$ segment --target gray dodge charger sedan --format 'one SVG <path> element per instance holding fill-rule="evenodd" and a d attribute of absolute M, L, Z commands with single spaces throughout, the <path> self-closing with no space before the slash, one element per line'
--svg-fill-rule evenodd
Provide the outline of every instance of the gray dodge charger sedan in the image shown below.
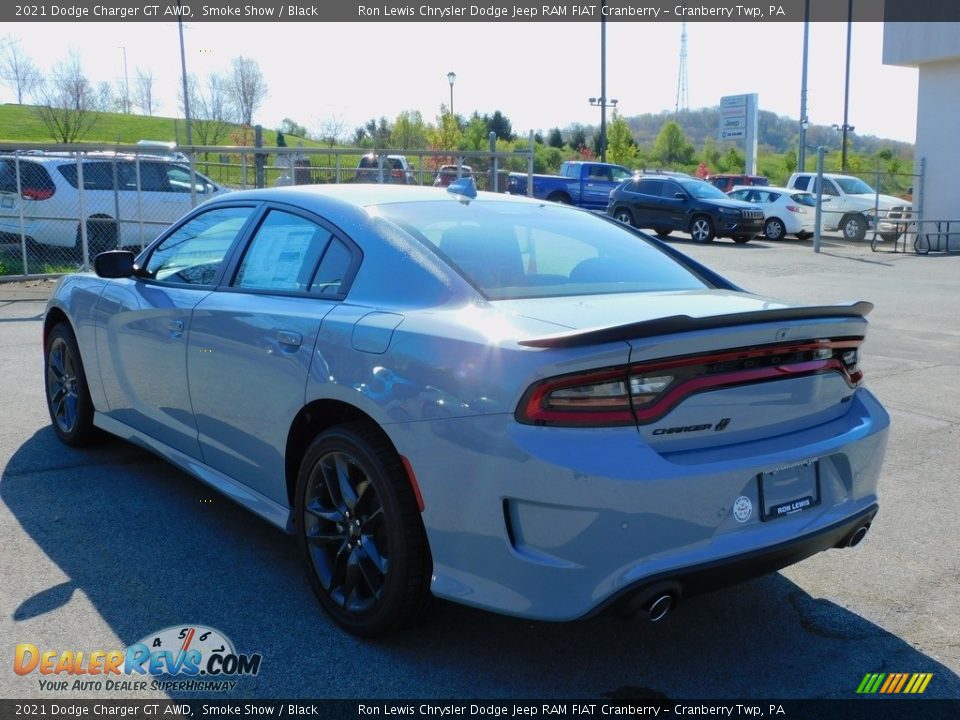
<path fill-rule="evenodd" d="M 292 187 L 232 193 L 199 206 L 138 255 L 116 250 L 96 257 L 96 273 L 65 276 L 48 304 L 44 326 L 45 382 L 53 429 L 64 443 L 80 447 L 104 430 L 150 450 L 296 537 L 310 581 L 323 607 L 343 628 L 365 637 L 391 632 L 423 618 L 434 596 L 531 619 L 570 620 L 609 610 L 657 620 L 691 594 L 781 568 L 828 548 L 857 545 L 874 519 L 889 416 L 862 383 L 860 356 L 870 303 L 800 307 L 748 293 L 663 243 L 612 220 L 553 203 L 482 193 L 465 178 L 444 189 L 368 185 Z"/>

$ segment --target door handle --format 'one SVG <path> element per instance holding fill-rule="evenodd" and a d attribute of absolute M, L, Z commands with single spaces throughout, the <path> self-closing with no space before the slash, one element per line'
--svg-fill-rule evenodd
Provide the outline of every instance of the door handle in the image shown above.
<path fill-rule="evenodd" d="M 184 329 L 184 324 L 182 320 L 170 320 L 168 323 L 168 329 L 172 338 L 177 338 L 181 337 Z"/>
<path fill-rule="evenodd" d="M 302 334 L 292 331 L 280 330 L 277 334 L 277 340 L 279 344 L 291 350 L 295 350 L 301 347 L 302 343 Z"/>

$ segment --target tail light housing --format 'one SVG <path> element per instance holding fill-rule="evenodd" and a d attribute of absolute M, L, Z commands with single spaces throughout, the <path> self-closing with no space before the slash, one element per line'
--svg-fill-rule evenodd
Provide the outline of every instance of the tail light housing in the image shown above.
<path fill-rule="evenodd" d="M 862 373 L 859 368 L 859 350 L 863 338 L 844 339 L 826 339 L 785 345 L 781 344 L 678 357 L 557 376 L 534 383 L 525 393 L 515 413 L 517 421 L 524 424 L 582 427 L 623 426 L 656 422 L 689 395 L 720 388 L 832 372 L 840 373 L 852 388 L 862 383 Z"/>
<path fill-rule="evenodd" d="M 30 200 L 45 200 L 53 197 L 55 190 L 53 187 L 21 187 L 21 195 L 23 199 Z"/>

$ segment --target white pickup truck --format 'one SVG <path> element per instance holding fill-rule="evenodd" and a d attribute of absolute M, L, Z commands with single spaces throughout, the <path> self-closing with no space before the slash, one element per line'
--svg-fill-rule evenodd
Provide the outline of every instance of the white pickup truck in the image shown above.
<path fill-rule="evenodd" d="M 884 239 L 895 240 L 899 234 L 896 224 L 887 221 L 900 218 L 910 214 L 910 203 L 900 198 L 878 193 L 862 180 L 853 176 L 823 173 L 823 230 L 840 230 L 846 239 L 858 241 L 863 240 L 869 227 L 876 223 L 878 214 L 880 223 L 878 229 Z M 787 185 L 789 189 L 805 190 L 816 193 L 816 172 L 792 173 Z"/>

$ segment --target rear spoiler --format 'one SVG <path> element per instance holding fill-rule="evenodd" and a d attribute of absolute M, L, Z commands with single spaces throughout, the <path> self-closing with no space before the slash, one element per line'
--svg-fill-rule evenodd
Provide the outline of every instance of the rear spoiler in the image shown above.
<path fill-rule="evenodd" d="M 864 301 L 837 305 L 796 307 L 744 312 L 702 317 L 692 317 L 688 315 L 678 315 L 609 327 L 591 328 L 549 335 L 533 339 L 518 341 L 521 346 L 540 348 L 565 348 L 696 331 L 761 323 L 769 323 L 813 319 L 862 318 L 872 311 L 874 304 Z"/>

